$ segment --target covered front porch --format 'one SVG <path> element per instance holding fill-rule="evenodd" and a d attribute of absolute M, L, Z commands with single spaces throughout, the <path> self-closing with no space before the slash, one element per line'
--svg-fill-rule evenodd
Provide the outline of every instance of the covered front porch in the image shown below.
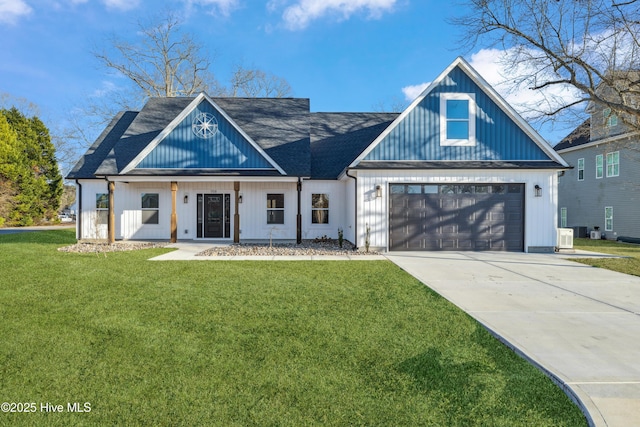
<path fill-rule="evenodd" d="M 266 180 L 262 177 L 213 177 L 206 179 L 191 177 L 157 177 L 152 181 L 135 177 L 114 177 L 106 180 L 107 193 L 104 192 L 104 180 L 97 188 L 93 182 L 84 184 L 84 212 L 80 213 L 79 238 L 102 238 L 112 243 L 118 240 L 168 240 L 172 243 L 191 240 L 206 240 L 238 243 L 245 240 L 268 239 L 300 241 L 302 239 L 300 205 L 301 180 L 295 177 Z"/>

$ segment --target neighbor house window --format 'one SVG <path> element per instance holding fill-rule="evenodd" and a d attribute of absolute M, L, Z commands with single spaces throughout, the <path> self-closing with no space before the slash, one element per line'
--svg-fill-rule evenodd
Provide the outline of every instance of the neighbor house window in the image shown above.
<path fill-rule="evenodd" d="M 605 207 L 605 231 L 612 231 L 613 229 L 613 207 Z"/>
<path fill-rule="evenodd" d="M 567 209 L 566 207 L 562 207 L 560 211 L 560 219 L 561 225 L 560 223 L 561 228 L 566 228 L 567 226 Z"/>
<path fill-rule="evenodd" d="M 312 224 L 329 224 L 329 201 L 328 194 L 312 194 Z"/>
<path fill-rule="evenodd" d="M 584 180 L 584 158 L 579 158 L 581 159 L 578 159 L 577 167 L 578 171 L 578 180 L 580 181 Z"/>
<path fill-rule="evenodd" d="M 141 197 L 142 219 L 142 224 L 159 224 L 159 193 L 142 193 Z"/>
<path fill-rule="evenodd" d="M 603 178 L 603 156 L 601 153 L 600 155 L 596 155 L 596 178 L 598 179 Z"/>
<path fill-rule="evenodd" d="M 442 93 L 440 97 L 440 141 L 441 145 L 450 146 L 475 146 L 476 142 L 475 135 L 475 121 L 476 111 L 474 94 Z"/>
<path fill-rule="evenodd" d="M 284 194 L 267 194 L 267 224 L 284 224 Z"/>
<path fill-rule="evenodd" d="M 611 153 L 607 153 L 607 166 L 606 173 L 607 177 L 612 177 L 619 176 L 619 152 L 618 151 Z"/>
<path fill-rule="evenodd" d="M 603 121 L 605 126 L 610 127 L 617 126 L 618 122 L 618 118 L 616 114 L 611 112 L 613 111 L 609 108 L 607 108 L 603 110 Z"/>
<path fill-rule="evenodd" d="M 109 198 L 108 193 L 96 193 L 96 223 L 99 224 L 106 225 L 108 222 Z"/>

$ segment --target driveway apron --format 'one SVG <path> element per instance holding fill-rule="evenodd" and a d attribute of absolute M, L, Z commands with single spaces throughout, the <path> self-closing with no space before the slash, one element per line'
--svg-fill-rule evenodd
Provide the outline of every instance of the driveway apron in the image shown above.
<path fill-rule="evenodd" d="M 640 426 L 640 278 L 580 264 L 567 260 L 563 254 L 543 254 L 468 252 L 390 252 L 387 258 L 475 318 L 504 342 L 554 378 L 584 410 L 591 425 L 600 426 Z"/>

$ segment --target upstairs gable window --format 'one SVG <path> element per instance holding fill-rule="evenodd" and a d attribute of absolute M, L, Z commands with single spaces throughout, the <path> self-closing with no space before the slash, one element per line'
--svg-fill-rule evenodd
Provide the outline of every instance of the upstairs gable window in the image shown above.
<path fill-rule="evenodd" d="M 612 127 L 617 126 L 618 122 L 618 118 L 616 114 L 612 112 L 611 108 L 607 108 L 603 110 L 603 121 L 605 126 L 608 127 Z"/>
<path fill-rule="evenodd" d="M 476 146 L 475 129 L 475 119 L 476 113 L 475 98 L 475 94 L 457 93 L 442 93 L 440 96 L 440 144 L 443 146 Z"/>

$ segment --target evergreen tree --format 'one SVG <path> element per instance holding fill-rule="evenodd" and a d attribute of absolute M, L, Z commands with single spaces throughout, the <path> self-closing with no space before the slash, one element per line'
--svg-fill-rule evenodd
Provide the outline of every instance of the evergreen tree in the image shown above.
<path fill-rule="evenodd" d="M 3 124 L 0 133 L 0 182 L 3 182 L 1 191 L 6 194 L 7 202 L 3 204 L 2 211 L 8 225 L 30 225 L 43 219 L 55 217 L 59 207 L 60 199 L 63 189 L 62 180 L 55 157 L 55 150 L 48 129 L 38 117 L 27 118 L 18 110 L 14 107 L 9 110 L 0 110 L 4 123 L 8 124 L 9 130 Z"/>

